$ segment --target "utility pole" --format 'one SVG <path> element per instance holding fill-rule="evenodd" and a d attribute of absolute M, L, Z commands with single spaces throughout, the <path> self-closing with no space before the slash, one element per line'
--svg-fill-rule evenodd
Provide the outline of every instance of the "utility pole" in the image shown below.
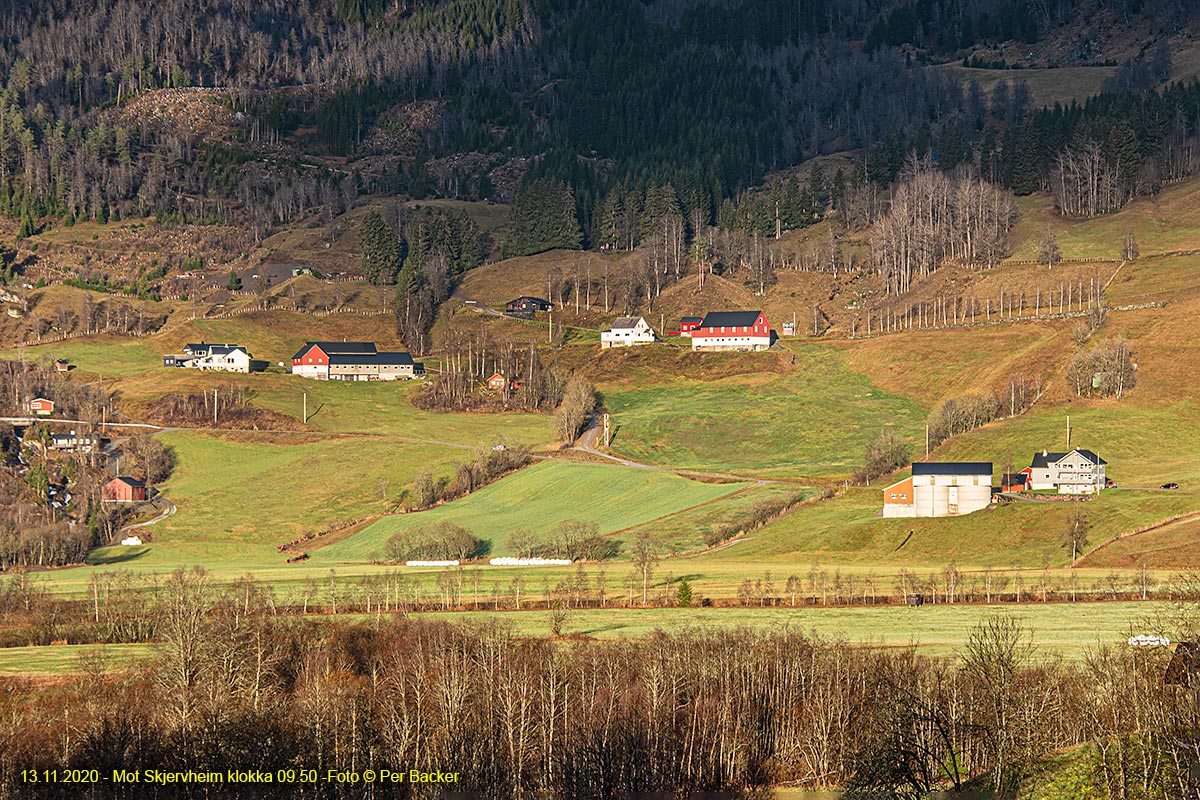
<path fill-rule="evenodd" d="M 213 394 L 214 392 L 213 409 L 213 422 L 214 428 L 217 424 L 218 408 L 218 390 L 214 387 Z"/>
<path fill-rule="evenodd" d="M 307 425 L 307 393 L 303 391 L 303 423 Z"/>
<path fill-rule="evenodd" d="M 548 344 L 553 344 L 553 314 L 552 309 L 549 312 L 549 327 Z"/>
<path fill-rule="evenodd" d="M 610 445 L 610 416 L 608 413 L 604 413 L 602 418 L 603 422 L 604 444 L 606 448 Z"/>
<path fill-rule="evenodd" d="M 1067 414 L 1066 421 L 1066 444 L 1068 452 L 1070 451 L 1071 447 L 1071 437 L 1070 418 Z"/>
<path fill-rule="evenodd" d="M 930 445 L 929 426 L 928 421 L 925 426 L 925 456 L 928 457 L 930 452 Z"/>

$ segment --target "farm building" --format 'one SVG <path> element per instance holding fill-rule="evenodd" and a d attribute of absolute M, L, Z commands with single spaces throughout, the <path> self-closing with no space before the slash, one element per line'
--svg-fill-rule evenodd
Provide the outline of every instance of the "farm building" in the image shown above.
<path fill-rule="evenodd" d="M 233 344 L 190 343 L 185 345 L 182 354 L 169 354 L 163 356 L 163 366 L 169 367 L 191 368 L 206 371 L 220 371 L 242 373 L 250 373 L 252 357 L 244 346 Z"/>
<path fill-rule="evenodd" d="M 102 502 L 132 502 L 145 501 L 147 497 L 147 489 L 143 482 L 128 476 L 118 476 L 105 484 L 102 488 Z"/>
<path fill-rule="evenodd" d="M 69 372 L 70 368 L 69 362 L 63 359 L 56 359 L 54 363 L 54 368 L 56 372 L 61 373 Z"/>
<path fill-rule="evenodd" d="M 990 504 L 992 493 L 993 464 L 989 462 L 917 462 L 912 465 L 912 476 L 883 489 L 884 518 L 905 517 L 937 517 L 965 515 L 985 508 Z"/>
<path fill-rule="evenodd" d="M 771 344 L 771 328 L 762 311 L 733 311 L 731 312 L 708 312 L 700 324 L 691 333 L 693 351 L 755 351 L 768 349 Z"/>
<path fill-rule="evenodd" d="M 54 401 L 44 398 L 39 397 L 29 402 L 28 407 L 30 413 L 39 416 L 48 416 L 54 413 L 55 407 Z"/>
<path fill-rule="evenodd" d="M 1049 452 L 1044 450 L 1039 454 L 1035 454 L 1030 467 L 1023 471 L 1028 477 L 1028 487 L 1033 490 L 1056 490 L 1061 494 L 1096 494 L 1106 485 L 1106 462 L 1095 453 L 1089 450 L 1077 448 L 1069 452 Z"/>
<path fill-rule="evenodd" d="M 548 301 L 541 298 L 529 296 L 522 296 L 506 303 L 506 311 L 510 313 L 534 313 L 548 311 L 552 309 L 552 304 Z"/>
<path fill-rule="evenodd" d="M 424 365 L 414 361 L 409 353 L 378 351 L 372 342 L 307 342 L 292 358 L 292 372 L 303 377 L 321 380 L 368 381 L 409 379 L 424 374 Z"/>
<path fill-rule="evenodd" d="M 698 316 L 685 316 L 681 318 L 678 333 L 679 336 L 689 338 L 692 336 L 693 331 L 701 325 L 703 318 Z"/>
<path fill-rule="evenodd" d="M 1025 471 L 1016 473 L 1005 473 L 1002 477 L 1000 487 L 1000 491 L 1005 492 L 1019 492 L 1026 491 L 1028 487 L 1028 475 Z"/>
<path fill-rule="evenodd" d="M 615 347 L 627 347 L 655 342 L 656 338 L 653 330 L 643 317 L 622 317 L 615 320 L 609 329 L 601 332 L 601 349 L 607 349 Z"/>

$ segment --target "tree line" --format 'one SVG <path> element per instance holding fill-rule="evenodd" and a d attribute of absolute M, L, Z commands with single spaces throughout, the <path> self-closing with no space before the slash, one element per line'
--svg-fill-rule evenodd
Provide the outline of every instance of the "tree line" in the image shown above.
<path fill-rule="evenodd" d="M 27 769 L 116 768 L 217 770 L 343 769 L 361 766 L 459 772 L 455 790 L 478 796 L 620 797 L 633 792 L 754 791 L 785 783 L 844 786 L 857 796 L 917 797 L 936 790 L 983 786 L 1005 794 L 1035 782 L 1071 780 L 1090 791 L 1186 797 L 1198 788 L 1187 764 L 1195 744 L 1196 710 L 1162 677 L 1169 652 L 1095 647 L 1080 662 L 1041 658 L 1028 632 L 1010 615 L 989 616 L 971 630 L 959 656 L 936 659 L 910 649 L 871 649 L 809 638 L 799 633 L 694 629 L 614 642 L 530 639 L 501 624 L 463 625 L 390 617 L 351 622 L 287 620 L 276 615 L 271 590 L 247 580 L 219 590 L 201 570 L 180 571 L 164 581 L 155 603 L 136 611 L 132 625 L 152 624 L 158 642 L 151 670 L 128 672 L 96 659 L 86 662 L 82 680 L 36 687 L 15 685 L 0 697 L 0 710 L 11 723 L 0 730 L 0 754 Z M 362 787 L 294 785 L 257 786 L 262 797 L 359 796 Z M 18 785 L 19 771 L 6 771 L 0 787 L 9 796 L 59 797 L 63 787 Z M 1067 748 L 1076 753 L 1070 773 L 1054 772 L 1048 754 Z M 399 796 L 431 796 L 436 792 L 408 784 L 389 789 Z M 124 602 L 107 586 L 95 596 L 98 617 L 109 600 Z M 235 796 L 239 789 L 205 786 L 206 796 Z M 150 796 L 151 787 L 133 785 L 128 797 Z"/>

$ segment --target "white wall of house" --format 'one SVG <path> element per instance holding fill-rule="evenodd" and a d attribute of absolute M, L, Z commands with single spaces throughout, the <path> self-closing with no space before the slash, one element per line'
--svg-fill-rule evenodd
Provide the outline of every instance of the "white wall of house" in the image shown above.
<path fill-rule="evenodd" d="M 329 378 L 329 368 L 327 365 L 307 364 L 293 364 L 292 369 L 293 374 L 306 378 L 323 380 Z"/>
<path fill-rule="evenodd" d="M 235 350 L 223 355 L 216 354 L 194 359 L 190 365 L 204 371 L 221 371 L 243 373 L 249 373 L 251 360 L 249 354 L 242 350 Z"/>
<path fill-rule="evenodd" d="M 693 332 L 692 339 L 692 349 L 698 351 L 756 351 L 769 349 L 771 343 L 770 336 L 733 335 L 725 336 L 698 336 Z"/>

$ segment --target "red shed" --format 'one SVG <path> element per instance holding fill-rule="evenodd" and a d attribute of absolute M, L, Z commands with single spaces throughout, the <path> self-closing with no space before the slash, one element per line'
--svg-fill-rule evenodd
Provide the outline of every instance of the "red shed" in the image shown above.
<path fill-rule="evenodd" d="M 119 476 L 106 483 L 102 488 L 102 500 L 106 502 L 131 502 L 144 501 L 148 498 L 145 484 L 138 480 L 127 476 Z"/>
<path fill-rule="evenodd" d="M 678 334 L 684 337 L 690 337 L 695 329 L 699 328 L 703 320 L 701 316 L 686 316 L 681 318 Z"/>
<path fill-rule="evenodd" d="M 509 384 L 509 383 L 505 376 L 499 373 L 496 373 L 487 379 L 486 384 L 488 388 L 494 391 L 503 391 Z"/>

